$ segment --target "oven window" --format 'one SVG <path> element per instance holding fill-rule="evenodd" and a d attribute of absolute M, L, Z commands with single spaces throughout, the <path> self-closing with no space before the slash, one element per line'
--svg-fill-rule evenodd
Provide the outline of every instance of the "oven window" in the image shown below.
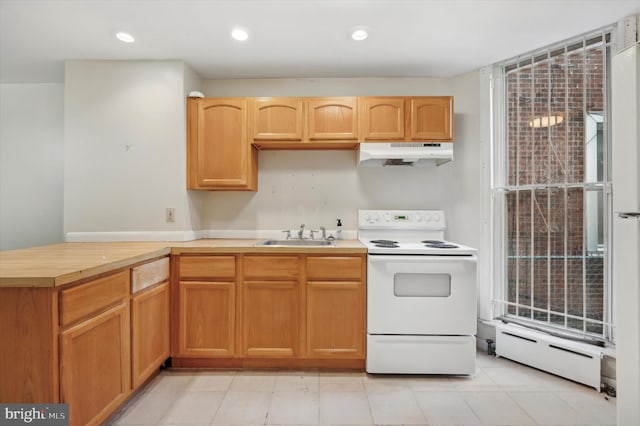
<path fill-rule="evenodd" d="M 449 297 L 451 294 L 451 275 L 447 274 L 427 273 L 398 273 L 394 275 L 394 295 L 397 297 Z"/>

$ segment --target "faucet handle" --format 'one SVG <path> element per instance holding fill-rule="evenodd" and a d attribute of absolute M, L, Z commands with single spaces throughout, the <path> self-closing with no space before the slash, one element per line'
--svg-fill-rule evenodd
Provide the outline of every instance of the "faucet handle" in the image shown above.
<path fill-rule="evenodd" d="M 280 231 L 286 234 L 285 236 L 288 241 L 291 237 L 291 230 L 282 230 L 284 231 Z"/>
<path fill-rule="evenodd" d="M 315 235 L 314 234 L 320 231 L 316 230 L 309 230 L 310 236 L 313 241 L 315 239 Z"/>

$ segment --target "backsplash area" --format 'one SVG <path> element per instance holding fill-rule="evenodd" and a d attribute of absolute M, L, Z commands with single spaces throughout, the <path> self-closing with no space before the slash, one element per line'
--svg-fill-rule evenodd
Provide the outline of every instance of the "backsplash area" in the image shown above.
<path fill-rule="evenodd" d="M 260 151 L 259 156 L 259 192 L 212 192 L 205 195 L 203 202 L 204 211 L 202 225 L 204 229 L 283 229 L 294 228 L 303 223 L 310 227 L 324 226 L 329 229 L 335 228 L 337 217 L 342 220 L 345 230 L 357 230 L 357 209 L 442 209 L 443 173 L 449 168 L 455 167 L 453 163 L 438 167 L 434 164 L 420 167 L 355 168 L 355 151 Z"/>

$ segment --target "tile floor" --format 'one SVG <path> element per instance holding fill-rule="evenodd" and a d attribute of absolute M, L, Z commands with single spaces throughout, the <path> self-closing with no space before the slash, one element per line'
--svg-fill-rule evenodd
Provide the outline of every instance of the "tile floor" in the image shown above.
<path fill-rule="evenodd" d="M 118 413 L 112 421 L 114 425 L 382 425 L 393 424 L 448 425 L 616 425 L 615 398 L 606 398 L 592 389 L 508 360 L 478 353 L 477 373 L 474 377 L 384 376 L 356 373 L 313 371 L 164 371 Z"/>

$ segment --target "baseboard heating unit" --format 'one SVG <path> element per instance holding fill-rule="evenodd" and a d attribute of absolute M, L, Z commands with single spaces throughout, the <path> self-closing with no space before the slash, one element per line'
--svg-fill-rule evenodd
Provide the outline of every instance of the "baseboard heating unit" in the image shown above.
<path fill-rule="evenodd" d="M 593 387 L 599 392 L 601 389 L 601 360 L 604 355 L 602 348 L 596 346 L 570 341 L 549 335 L 517 325 L 500 323 L 496 325 L 496 355 L 549 372 L 568 379 Z"/>

